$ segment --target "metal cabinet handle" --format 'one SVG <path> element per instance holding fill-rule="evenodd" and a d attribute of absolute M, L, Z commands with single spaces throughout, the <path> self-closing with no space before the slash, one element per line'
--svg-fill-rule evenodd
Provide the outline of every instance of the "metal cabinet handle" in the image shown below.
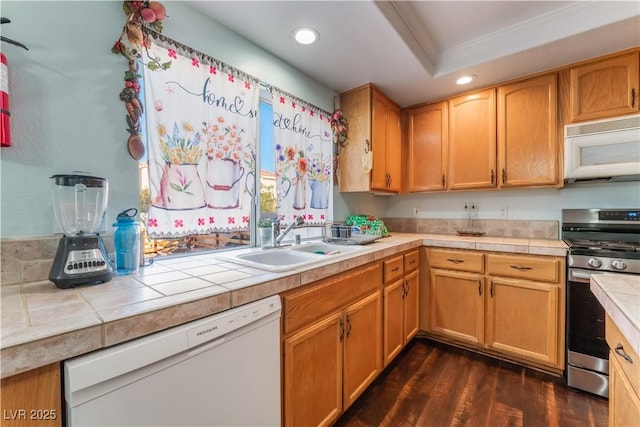
<path fill-rule="evenodd" d="M 492 280 L 490 283 L 490 295 L 492 299 L 494 296 L 494 285 Z"/>
<path fill-rule="evenodd" d="M 409 261 L 410 266 L 411 265 L 413 265 L 417 262 L 414 260 L 413 260 Z"/>
<path fill-rule="evenodd" d="M 622 344 L 620 343 L 618 343 L 615 348 L 615 352 L 620 356 L 626 361 L 629 363 L 633 363 L 633 359 L 625 352 Z"/>
<path fill-rule="evenodd" d="M 409 287 L 408 283 L 405 281 L 403 285 L 404 290 L 403 297 L 406 297 L 409 293 L 410 288 Z"/>
<path fill-rule="evenodd" d="M 464 261 L 465 260 L 457 259 L 447 258 L 447 261 L 451 262 L 455 264 L 463 263 Z"/>
<path fill-rule="evenodd" d="M 504 184 L 506 181 L 506 171 L 503 167 L 502 172 L 502 183 Z"/>
<path fill-rule="evenodd" d="M 478 279 L 478 288 L 479 296 L 482 296 L 482 280 L 480 279 Z"/>
<path fill-rule="evenodd" d="M 347 324 L 348 326 L 346 334 L 347 338 L 349 338 L 352 327 L 350 320 L 350 318 L 348 314 L 347 316 Z"/>
<path fill-rule="evenodd" d="M 445 186 L 445 174 L 442 174 L 442 188 L 446 187 Z"/>
<path fill-rule="evenodd" d="M 634 88 L 632 88 L 631 93 L 631 107 L 634 108 L 635 106 L 636 89 Z"/>
<path fill-rule="evenodd" d="M 399 267 L 395 267 L 390 271 L 395 272 L 399 270 Z"/>
<path fill-rule="evenodd" d="M 522 271 L 532 270 L 532 267 L 524 266 L 511 265 L 510 267 L 514 269 L 516 269 Z"/>
<path fill-rule="evenodd" d="M 495 170 L 491 169 L 491 184 L 494 184 L 494 171 Z"/>
<path fill-rule="evenodd" d="M 339 322 L 340 330 L 340 336 L 339 338 L 341 343 L 343 341 L 344 337 L 344 322 L 342 318 L 341 317 Z"/>

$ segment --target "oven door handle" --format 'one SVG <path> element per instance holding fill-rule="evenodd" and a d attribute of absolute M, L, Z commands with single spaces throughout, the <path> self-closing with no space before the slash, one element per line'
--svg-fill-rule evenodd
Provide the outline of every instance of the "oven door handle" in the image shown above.
<path fill-rule="evenodd" d="M 584 270 L 569 269 L 569 281 L 576 282 L 588 283 L 590 281 L 590 277 L 595 274 L 602 274 L 605 272 L 597 272 Z"/>

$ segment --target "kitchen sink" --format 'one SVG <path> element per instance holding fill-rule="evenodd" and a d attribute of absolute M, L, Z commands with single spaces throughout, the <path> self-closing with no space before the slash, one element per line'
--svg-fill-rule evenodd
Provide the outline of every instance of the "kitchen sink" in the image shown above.
<path fill-rule="evenodd" d="M 317 242 L 304 243 L 304 244 L 279 248 L 268 249 L 252 248 L 226 252 L 215 255 L 219 258 L 236 263 L 269 271 L 277 272 L 281 272 L 311 265 L 332 259 L 338 258 L 362 249 L 362 247 L 340 245 Z"/>
<path fill-rule="evenodd" d="M 312 242 L 291 247 L 291 251 L 306 253 L 310 253 L 322 255 L 336 255 L 345 253 L 349 253 L 361 250 L 363 247 L 323 243 L 316 243 Z"/>

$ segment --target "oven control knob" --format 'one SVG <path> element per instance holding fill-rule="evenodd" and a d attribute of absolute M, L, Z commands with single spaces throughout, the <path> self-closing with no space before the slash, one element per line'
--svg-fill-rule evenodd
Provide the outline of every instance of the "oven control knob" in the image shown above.
<path fill-rule="evenodd" d="M 614 260 L 611 264 L 612 268 L 616 270 L 625 270 L 627 267 L 626 263 L 624 261 L 620 260 Z"/>
<path fill-rule="evenodd" d="M 589 266 L 596 268 L 598 268 L 602 266 L 602 262 L 600 259 L 596 258 L 590 258 L 587 263 L 588 263 Z"/>

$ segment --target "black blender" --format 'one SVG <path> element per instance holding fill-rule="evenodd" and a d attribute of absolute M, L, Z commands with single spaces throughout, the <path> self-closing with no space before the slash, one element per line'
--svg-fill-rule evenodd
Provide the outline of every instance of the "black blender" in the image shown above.
<path fill-rule="evenodd" d="M 107 205 L 108 193 L 108 182 L 105 178 L 101 178 L 88 175 L 68 174 L 52 176 L 53 184 L 53 204 L 56 221 L 63 231 L 49 276 L 50 280 L 59 288 L 66 289 L 78 285 L 108 282 L 112 277 L 113 269 L 103 242 L 102 237 L 98 233 L 103 222 Z"/>

